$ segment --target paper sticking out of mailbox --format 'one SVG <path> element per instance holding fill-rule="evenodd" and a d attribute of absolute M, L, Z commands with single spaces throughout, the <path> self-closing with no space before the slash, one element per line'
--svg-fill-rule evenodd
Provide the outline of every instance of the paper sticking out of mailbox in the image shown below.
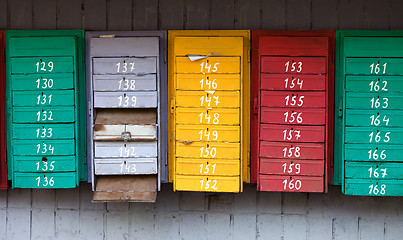
<path fill-rule="evenodd" d="M 212 53 L 210 53 L 206 55 L 189 54 L 185 55 L 191 60 L 189 61 L 195 61 L 203 59 L 210 57 L 214 57 L 214 56 L 216 57 L 221 56 L 223 55 L 219 54 L 211 52 Z"/>

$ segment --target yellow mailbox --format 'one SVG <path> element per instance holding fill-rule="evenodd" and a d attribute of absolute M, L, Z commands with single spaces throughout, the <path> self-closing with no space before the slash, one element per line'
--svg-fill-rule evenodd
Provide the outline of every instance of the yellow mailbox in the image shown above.
<path fill-rule="evenodd" d="M 177 31 L 168 31 L 168 75 L 168 95 L 170 102 L 168 114 L 169 160 L 169 179 L 173 183 L 175 191 L 242 192 L 242 182 L 250 182 L 249 169 L 249 148 L 250 74 L 250 32 L 246 30 L 179 30 Z"/>

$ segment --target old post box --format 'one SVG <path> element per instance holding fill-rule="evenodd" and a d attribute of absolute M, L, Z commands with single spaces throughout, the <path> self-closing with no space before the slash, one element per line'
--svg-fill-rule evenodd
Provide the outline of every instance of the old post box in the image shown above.
<path fill-rule="evenodd" d="M 258 31 L 252 31 L 252 65 L 251 94 L 251 169 L 252 181 L 257 183 L 258 191 L 305 192 L 326 192 L 329 176 L 331 172 L 333 135 L 333 100 L 334 78 L 334 31 Z"/>
<path fill-rule="evenodd" d="M 236 31 L 231 30 L 215 31 L 203 31 L 191 30 L 189 31 L 168 31 L 169 58 L 168 69 L 169 74 L 168 87 L 168 94 L 169 104 L 168 117 L 169 167 L 170 179 L 173 183 L 175 191 L 241 192 L 243 182 L 249 182 L 249 125 L 250 89 L 249 68 L 250 32 L 246 30 Z"/>
<path fill-rule="evenodd" d="M 338 31 L 336 40 L 337 44 L 336 51 L 336 64 L 337 69 L 336 76 L 336 104 L 335 119 L 336 123 L 335 148 L 339 150 L 334 161 L 339 167 L 335 173 L 341 181 L 343 193 L 349 195 L 380 196 L 403 196 L 403 61 L 403 31 Z"/>
<path fill-rule="evenodd" d="M 87 81 L 88 113 L 87 118 L 88 128 L 88 153 L 89 179 L 92 183 L 94 193 L 92 201 L 120 201 L 143 202 L 155 202 L 161 181 L 167 183 L 167 111 L 166 40 L 166 31 L 153 31 L 145 32 L 86 32 L 87 60 Z"/>
<path fill-rule="evenodd" d="M 84 31 L 66 31 L 6 31 L 7 107 L 7 134 L 8 138 L 7 153 L 9 169 L 9 178 L 12 182 L 12 188 L 74 188 L 82 181 L 86 180 L 86 136 L 85 105 Z"/>
<path fill-rule="evenodd" d="M 4 41 L 5 43 L 4 36 L 4 31 L 0 31 L 0 89 L 1 93 L 0 104 L 0 189 L 7 189 L 7 177 L 6 154 L 6 146 L 7 142 L 6 135 L 6 81 L 5 58 Z"/>

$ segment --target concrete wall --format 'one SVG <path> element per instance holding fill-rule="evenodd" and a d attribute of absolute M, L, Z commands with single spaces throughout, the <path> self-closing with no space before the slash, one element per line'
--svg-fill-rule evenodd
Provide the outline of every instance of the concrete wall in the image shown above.
<path fill-rule="evenodd" d="M 256 185 L 245 184 L 243 194 L 174 193 L 170 184 L 164 184 L 155 204 L 122 203 L 94 204 L 90 202 L 92 192 L 89 184 L 83 183 L 79 189 L 63 190 L 16 190 L 0 191 L 0 239 L 188 239 L 257 239 L 297 240 L 301 239 L 336 240 L 372 240 L 403 240 L 403 198 L 343 197 L 338 186 L 331 186 L 328 194 L 308 194 L 255 192 Z M 394 29 L 403 28 L 403 1 L 397 0 L 214 0 L 0 0 L 0 29 L 75 29 L 100 30 L 204 29 Z"/>

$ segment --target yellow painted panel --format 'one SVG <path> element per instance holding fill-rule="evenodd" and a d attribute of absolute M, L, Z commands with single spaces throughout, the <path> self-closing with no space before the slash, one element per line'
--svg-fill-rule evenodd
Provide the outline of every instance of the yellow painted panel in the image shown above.
<path fill-rule="evenodd" d="M 213 142 L 240 142 L 240 126 L 227 126 L 195 125 L 176 125 L 176 132 L 175 137 L 177 141 L 190 142 L 196 141 Z"/>
<path fill-rule="evenodd" d="M 210 107 L 214 109 L 219 108 L 240 108 L 240 91 L 221 91 L 207 90 L 205 91 L 176 91 L 176 107 L 204 107 L 208 108 Z"/>
<path fill-rule="evenodd" d="M 240 73 L 240 57 L 210 57 L 195 61 L 190 61 L 189 57 L 176 57 L 175 60 L 176 61 L 175 66 L 175 73 L 206 73 L 213 74 Z"/>
<path fill-rule="evenodd" d="M 243 55 L 243 37 L 223 37 L 221 36 L 217 37 L 213 36 L 203 37 L 198 36 L 196 37 L 177 37 L 175 40 L 175 46 L 174 44 L 175 52 L 176 56 L 184 56 L 188 54 L 193 54 L 206 55 L 212 53 L 223 55 Z"/>
<path fill-rule="evenodd" d="M 176 141 L 176 157 L 194 158 L 213 159 L 211 158 L 218 159 L 234 159 L 239 158 L 240 154 L 240 143 L 213 143 L 195 142 L 186 144 L 181 142 Z"/>
<path fill-rule="evenodd" d="M 240 90 L 240 74 L 175 74 L 176 82 L 176 90 L 213 90 L 217 91 L 222 90 Z"/>
<path fill-rule="evenodd" d="M 239 109 L 224 109 L 214 108 L 210 109 L 202 108 L 176 108 L 176 124 L 197 124 L 220 125 L 239 125 L 240 119 L 239 113 Z"/>
<path fill-rule="evenodd" d="M 175 138 L 176 131 L 175 127 L 184 124 L 189 124 L 200 125 L 200 118 L 197 113 L 196 117 L 189 117 L 193 114 L 186 114 L 190 119 L 183 119 L 183 111 L 189 111 L 191 108 L 175 108 L 175 98 L 176 90 L 210 90 L 207 85 L 201 86 L 201 76 L 207 77 L 215 77 L 217 82 L 222 79 L 226 82 L 223 88 L 219 81 L 216 90 L 240 90 L 240 100 L 242 104 L 239 109 L 238 118 L 232 116 L 232 119 L 239 119 L 239 123 L 233 125 L 240 125 L 240 152 L 241 170 L 240 179 L 246 182 L 250 182 L 249 156 L 250 154 L 250 125 L 249 121 L 250 117 L 250 30 L 169 30 L 168 35 L 168 74 L 168 97 L 170 110 L 168 116 L 168 150 L 169 182 L 175 182 L 176 143 Z M 211 74 L 206 73 L 200 74 L 201 68 L 200 64 L 202 60 L 196 60 L 199 64 L 200 69 L 196 69 L 197 74 L 186 71 L 187 74 L 176 73 L 176 63 L 175 59 L 178 57 L 184 57 L 188 54 L 206 55 L 211 53 L 218 54 L 221 56 L 235 56 L 239 57 L 239 73 L 240 78 L 233 82 L 229 79 L 239 74 Z M 233 37 L 240 38 L 242 42 L 242 47 L 238 48 L 231 45 L 227 40 Z M 242 184 L 239 184 L 238 190 L 242 192 Z M 210 41 L 209 38 L 217 38 L 217 41 Z M 177 188 L 174 183 L 174 190 L 184 190 Z M 200 39 L 195 41 L 184 38 Z M 217 126 L 209 122 L 208 126 Z M 179 79 L 184 79 L 188 81 L 176 81 Z M 222 124 L 221 117 L 218 126 Z M 195 189 L 195 191 L 207 191 L 201 189 L 199 190 Z M 192 118 L 192 122 L 188 121 Z"/>
<path fill-rule="evenodd" d="M 187 175 L 194 175 L 217 176 L 240 176 L 240 159 L 230 159 L 226 160 L 208 159 L 210 160 L 202 159 L 196 159 L 176 158 L 176 174 Z"/>
<path fill-rule="evenodd" d="M 174 186 L 175 190 L 186 191 L 194 191 L 217 192 L 241 192 L 240 180 L 240 176 L 234 177 L 219 177 L 213 176 L 215 177 L 196 176 L 176 175 L 175 177 Z"/>

